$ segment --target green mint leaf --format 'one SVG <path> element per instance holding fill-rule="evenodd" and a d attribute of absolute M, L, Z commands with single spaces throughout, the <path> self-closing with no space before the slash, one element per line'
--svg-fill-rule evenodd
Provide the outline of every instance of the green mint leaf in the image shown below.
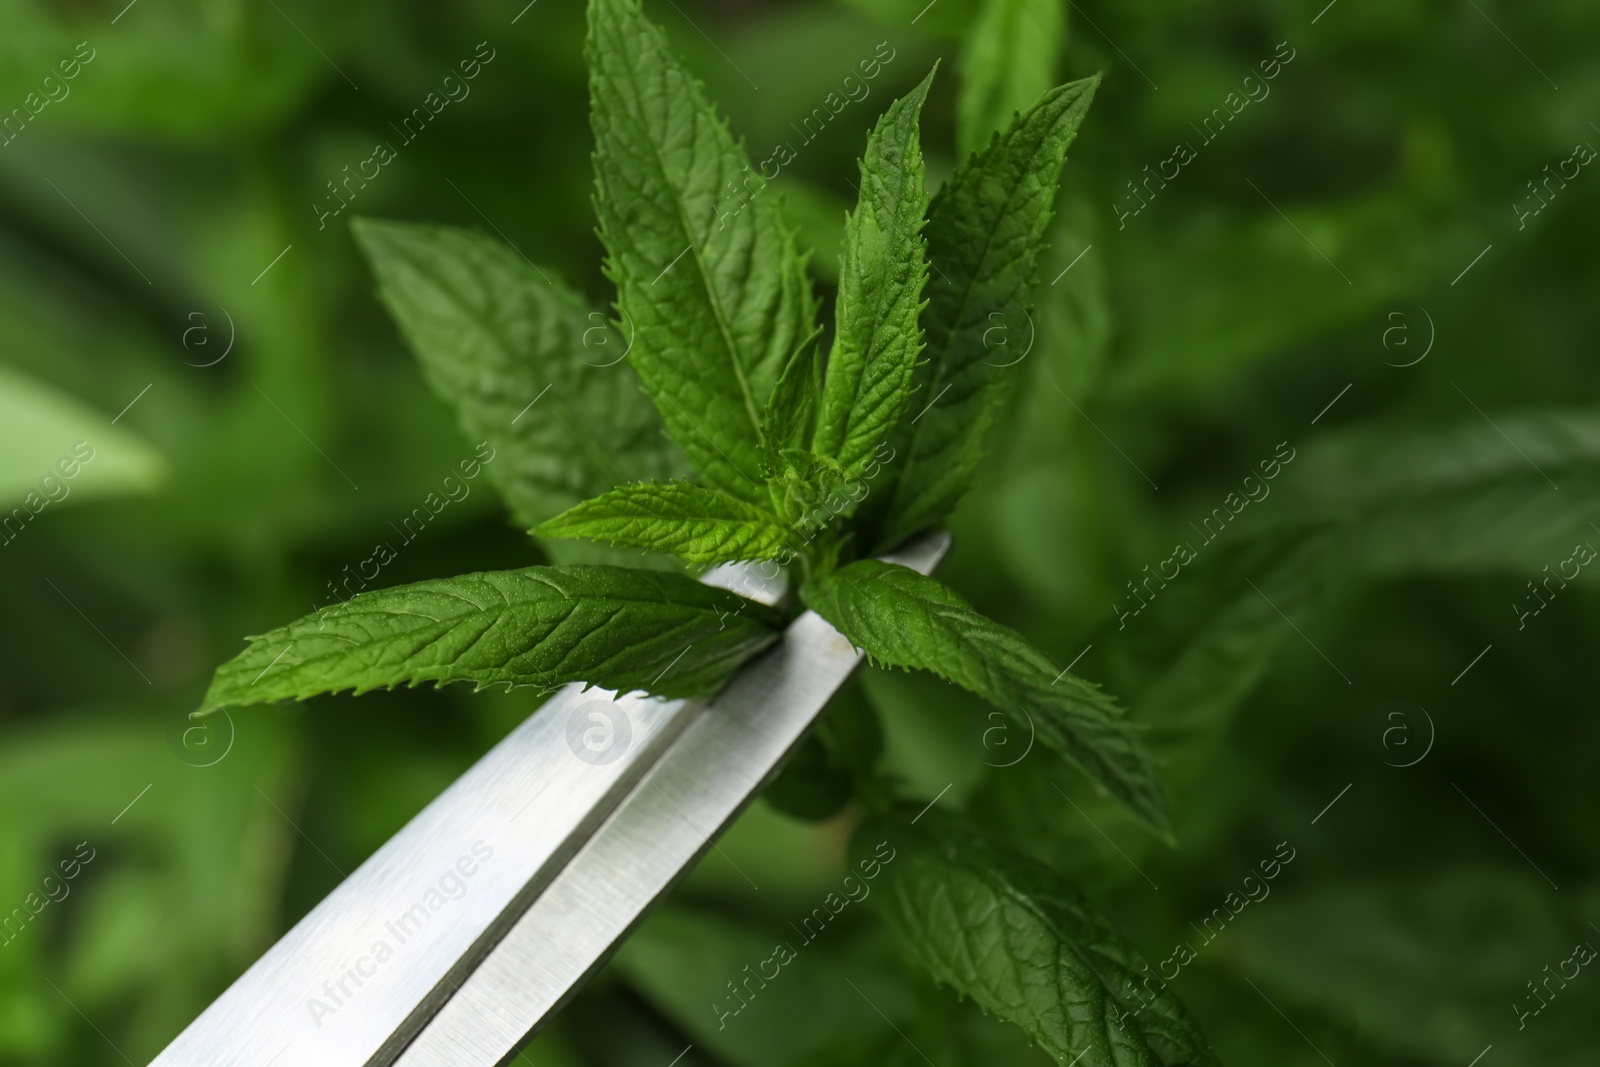
<path fill-rule="evenodd" d="M 875 530 L 872 545 L 887 548 L 947 514 L 965 492 L 981 458 L 984 442 L 1001 406 L 1005 367 L 985 349 L 985 334 L 999 324 L 1014 332 L 1024 328 L 1036 263 L 1067 150 L 1098 86 L 1098 76 L 1055 88 L 987 148 L 957 171 L 932 201 L 927 236 L 931 276 L 924 322 L 927 361 L 918 366 L 914 381 L 919 401 L 928 405 L 895 436 L 897 466 L 874 491 L 868 520 Z"/>
<path fill-rule="evenodd" d="M 793 232 L 783 223 L 777 197 L 749 163 L 698 83 L 675 57 L 661 31 L 644 19 L 636 0 L 591 0 L 586 54 L 589 61 L 597 214 L 623 323 L 635 333 L 631 360 L 693 468 L 707 485 L 757 503 L 766 497 L 761 480 L 761 412 L 790 355 L 812 331 L 815 305 Z"/>
<path fill-rule="evenodd" d="M 1455 388 L 1447 393 L 1462 415 L 1450 424 L 1395 425 L 1391 424 L 1363 425 L 1332 431 L 1305 448 L 1305 456 L 1282 488 L 1298 518 L 1362 518 L 1373 510 L 1451 493 L 1479 492 L 1514 480 L 1534 481 L 1550 491 L 1567 477 L 1590 475 L 1600 460 L 1600 412 L 1591 408 L 1495 410 L 1494 399 Z M 1287 447 L 1291 464 L 1298 453 L 1285 441 L 1275 454 L 1282 460 Z M 1261 461 L 1263 475 L 1270 461 Z"/>
<path fill-rule="evenodd" d="M 966 689 L 1003 711 L 1026 712 L 1039 739 L 1084 771 L 1157 832 L 1171 837 L 1167 807 L 1148 755 L 1116 703 L 1092 684 L 1057 668 L 1018 633 L 974 611 L 961 596 L 935 580 L 902 566 L 864 559 L 804 585 L 802 599 L 878 664 L 929 671 Z"/>
<path fill-rule="evenodd" d="M 1015 117 L 1055 85 L 1055 70 L 1065 37 L 1065 5 L 1055 0 L 985 0 L 966 40 L 961 59 L 962 85 L 957 104 L 958 145 L 963 156 L 983 148 L 997 132 L 1007 130 Z"/>
<path fill-rule="evenodd" d="M 453 408 L 468 440 L 489 442 L 495 459 L 484 468 L 523 526 L 534 525 L 585 499 L 628 480 L 667 479 L 683 473 L 682 458 L 661 432 L 660 422 L 631 369 L 613 362 L 623 343 L 582 300 L 496 240 L 462 229 L 361 219 L 353 224 L 354 233 L 379 280 L 382 298 L 417 356 L 430 388 Z"/>
<path fill-rule="evenodd" d="M 778 457 L 776 469 L 769 482 L 771 504 L 781 520 L 799 530 L 803 541 L 838 517 L 852 512 L 867 490 L 864 482 L 852 476 L 833 460 L 802 449 L 784 449 Z"/>
<path fill-rule="evenodd" d="M 765 472 L 770 475 L 778 469 L 780 454 L 787 449 L 808 449 L 822 388 L 818 380 L 817 340 L 821 332 L 819 327 L 807 337 L 791 356 L 769 398 L 763 421 Z"/>
<path fill-rule="evenodd" d="M 779 524 L 769 511 L 717 491 L 683 483 L 625 485 L 575 507 L 534 530 L 543 537 L 574 538 L 603 541 L 613 545 L 675 555 L 694 564 L 787 558 L 797 550 L 788 528 Z"/>
<path fill-rule="evenodd" d="M 876 774 L 877 763 L 884 750 L 884 736 L 874 708 L 858 685 L 849 685 L 836 694 L 818 720 L 815 730 L 801 742 L 763 793 L 764 800 L 780 811 L 799 819 L 817 821 L 832 818 L 860 793 L 869 805 L 883 795 L 882 781 Z"/>
<path fill-rule="evenodd" d="M 1497 1054 L 1510 1048 L 1524 1062 L 1547 1067 L 1586 1067 L 1595 1018 L 1600 1018 L 1600 984 L 1574 979 L 1567 988 L 1549 977 L 1578 970 L 1587 979 L 1593 959 L 1592 890 L 1561 903 L 1536 871 L 1468 863 L 1464 858 L 1439 871 L 1359 876 L 1352 871 L 1336 879 L 1308 877 L 1274 890 L 1267 905 L 1247 908 L 1245 923 L 1228 923 L 1226 951 L 1230 970 L 1253 981 L 1289 1014 L 1300 1019 L 1305 1008 L 1330 1027 L 1357 1034 L 1379 1063 L 1469 1063 L 1492 1042 Z M 1501 975 L 1532 976 L 1534 989 L 1564 1011 L 1543 1013 L 1543 1002 L 1524 984 L 1507 997 Z M 1291 1030 L 1286 1039 L 1306 1047 Z"/>
<path fill-rule="evenodd" d="M 680 575 L 606 566 L 569 566 L 480 573 L 368 592 L 255 638 L 246 650 L 218 668 L 202 710 L 351 690 L 359 693 L 408 683 L 470 681 L 478 688 L 490 685 L 553 687 L 576 680 L 619 691 L 642 690 L 665 696 L 687 696 L 714 690 L 743 662 L 775 639 L 781 618 L 774 610 Z"/>
<path fill-rule="evenodd" d="M 868 847 L 883 866 L 873 899 L 907 953 L 944 984 L 1018 1026 L 1059 1064 L 1080 1067 L 1218 1067 L 1198 1025 L 1150 963 L 1074 888 L 1049 867 L 984 839 L 970 825 L 935 812 L 913 824 L 901 821 L 874 821 L 857 832 L 852 852 L 864 856 Z"/>
<path fill-rule="evenodd" d="M 854 797 L 854 783 L 848 772 L 833 759 L 829 751 L 817 735 L 813 734 L 803 739 L 787 759 L 781 771 L 762 794 L 767 803 L 783 814 L 805 821 L 820 821 L 832 818 L 845 808 Z"/>
<path fill-rule="evenodd" d="M 0 548 L 8 544 L 47 505 L 40 472 L 78 480 L 62 499 L 80 502 L 87 499 L 154 491 L 168 478 L 169 466 L 162 454 L 124 426 L 109 425 L 105 412 L 97 411 L 68 394 L 23 372 L 0 364 L 0 498 L 9 507 L 21 504 L 26 507 L 20 525 L 15 514 L 0 510 Z M 9 527 L 3 524 L 6 517 L 13 520 Z"/>
<path fill-rule="evenodd" d="M 1249 498 L 1265 501 L 1259 520 L 1244 496 L 1223 500 L 1222 516 L 1237 507 L 1240 543 L 1207 566 L 1211 574 L 1206 598 L 1170 624 L 1184 639 L 1147 657 L 1146 687 L 1135 702 L 1170 783 L 1183 782 L 1209 765 L 1242 703 L 1295 644 L 1315 657 L 1286 617 L 1323 644 L 1312 623 L 1342 597 L 1370 583 L 1425 575 L 1502 574 L 1537 577 L 1502 607 L 1507 625 L 1516 633 L 1536 625 L 1549 589 L 1538 584 L 1564 569 L 1588 575 L 1579 562 L 1599 547 L 1589 502 L 1600 489 L 1600 416 L 1584 410 L 1490 411 L 1451 424 L 1412 426 L 1372 425 L 1331 432 L 1299 450 L 1284 441 L 1242 486 Z M 1121 598 L 1117 608 L 1132 614 L 1143 610 L 1133 598 Z M 1334 667 L 1321 664 L 1330 682 L 1343 684 Z"/>
<path fill-rule="evenodd" d="M 919 323 L 927 266 L 922 228 L 928 204 L 918 126 L 920 111 L 933 77 L 932 71 L 916 89 L 892 104 L 877 122 L 860 165 L 861 183 L 858 205 L 846 221 L 837 304 L 837 336 L 827 366 L 821 416 L 814 445 L 815 451 L 833 458 L 847 471 L 853 471 L 888 441 L 907 406 L 915 364 L 923 343 Z"/>
<path fill-rule="evenodd" d="M 1294 627 L 1325 614 L 1337 589 L 1349 589 L 1359 579 L 1341 566 L 1331 566 L 1340 536 L 1287 534 L 1247 544 L 1217 560 L 1203 602 L 1194 604 L 1184 617 L 1183 638 L 1172 647 L 1163 647 L 1142 673 L 1147 683 L 1133 702 L 1149 732 L 1149 743 L 1161 752 L 1168 783 L 1187 783 L 1213 762 L 1239 707 L 1274 667 L 1294 652 L 1292 644 L 1303 640 Z M 1315 659 L 1330 684 L 1343 685 L 1339 675 L 1303 643 L 1299 646 Z M 1135 606 L 1123 599 L 1120 610 L 1129 611 Z M 1122 624 L 1131 629 L 1134 621 L 1124 618 Z"/>
<path fill-rule="evenodd" d="M 1169 213 L 1156 226 L 1141 218 L 1145 202 L 1128 187 L 1106 206 L 1108 228 L 1116 233 L 1118 276 L 1140 280 L 1118 293 L 1118 359 L 1114 389 L 1121 398 L 1160 396 L 1164 404 L 1205 394 L 1224 382 L 1237 381 L 1302 346 L 1375 316 L 1389 326 L 1402 320 L 1384 319 L 1385 310 L 1428 285 L 1451 264 L 1471 259 L 1483 246 L 1481 224 L 1434 197 L 1421 197 L 1405 183 L 1387 183 L 1354 195 L 1343 192 L 1299 198 L 1292 206 L 1279 201 L 1286 214 L 1260 199 L 1253 209 L 1215 204 Z M 1338 233 L 1345 260 L 1386 263 L 1385 271 L 1358 271 L 1336 289 L 1326 286 L 1329 263 L 1314 253 L 1307 258 L 1281 239 L 1287 218 L 1309 236 Z M 1417 358 L 1425 341 L 1413 334 L 1413 348 L 1398 345 L 1383 357 L 1395 365 Z M 1142 194 L 1160 186 L 1136 184 Z M 1407 335 L 1400 333 L 1383 338 L 1392 343 Z"/>
<path fill-rule="evenodd" d="M 1048 228 L 1048 243 L 1037 266 L 1039 279 L 1061 279 L 1035 307 L 1033 329 L 1009 330 L 1008 344 L 992 360 L 998 364 L 1021 357 L 1030 338 L 1036 338 L 1042 369 L 1049 376 L 1048 403 L 1054 412 L 1063 392 L 1076 398 L 1093 392 L 1105 371 L 1116 325 L 1113 309 L 1113 284 L 1107 258 L 1084 255 L 1086 249 L 1106 237 L 1098 208 L 1080 188 L 1076 187 L 1059 198 L 1059 213 Z M 1062 272 L 1071 269 L 1070 279 Z"/>

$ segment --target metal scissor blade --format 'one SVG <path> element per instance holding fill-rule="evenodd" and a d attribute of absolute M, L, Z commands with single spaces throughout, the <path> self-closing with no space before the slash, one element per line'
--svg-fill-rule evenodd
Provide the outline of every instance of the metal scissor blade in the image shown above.
<path fill-rule="evenodd" d="M 154 1060 L 151 1067 L 376 1067 L 421 1060 L 438 1041 L 466 1041 L 457 1027 L 477 1009 L 491 1012 L 508 964 L 532 955 L 545 1007 L 506 1009 L 479 1042 L 484 1050 L 506 1046 L 490 1059 L 458 1057 L 447 1062 L 493 1063 L 564 999 L 758 788 L 854 668 L 859 657 L 828 624 L 810 612 L 795 622 L 775 649 L 746 666 L 712 703 L 626 695 L 572 685 L 556 694 L 414 818 L 299 922 Z M 579 741 L 594 707 L 621 709 L 632 738 L 610 762 L 595 762 Z M 928 573 L 944 554 L 949 538 L 937 534 L 894 558 Z M 703 831 L 690 839 L 656 827 L 648 809 L 675 805 Z M 626 890 L 616 907 L 601 917 L 573 910 L 572 897 L 607 896 L 615 885 Z M 593 924 L 593 937 L 570 942 L 569 924 Z M 698 785 L 714 785 L 703 800 L 687 796 Z M 746 581 L 741 592 L 767 600 Z M 666 760 L 686 740 L 685 755 Z M 631 816 L 611 818 L 624 803 Z"/>
<path fill-rule="evenodd" d="M 704 702 L 622 695 L 574 684 L 559 691 L 445 790 L 294 926 L 152 1062 L 152 1067 L 359 1067 L 388 1064 L 611 811 Z M 582 744 L 592 708 L 622 717 L 631 736 L 600 761 Z M 782 590 L 752 572 L 707 574 L 707 584 L 736 586 L 747 597 L 771 602 Z"/>
<path fill-rule="evenodd" d="M 460 978 L 547 883 L 696 709 L 692 702 L 620 698 L 633 730 L 633 744 L 623 758 L 608 766 L 592 766 L 577 759 L 565 740 L 566 726 L 587 704 L 613 695 L 605 691 L 562 690 L 429 805 L 302 919 L 154 1060 L 151 1067 L 353 1067 L 385 1062 L 434 1010 Z"/>
<path fill-rule="evenodd" d="M 488 1067 L 502 1062 L 597 970 L 644 914 L 712 844 L 716 836 L 743 810 L 862 660 L 861 654 L 823 618 L 808 611 L 789 627 L 782 642 L 745 668 L 665 749 L 659 759 L 399 1057 L 396 1067 Z M 950 537 L 941 531 L 886 558 L 929 574 L 948 551 Z"/>

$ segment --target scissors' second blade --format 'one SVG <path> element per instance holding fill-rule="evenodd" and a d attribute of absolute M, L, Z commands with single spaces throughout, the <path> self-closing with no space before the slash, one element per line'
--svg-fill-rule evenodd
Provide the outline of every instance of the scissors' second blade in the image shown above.
<path fill-rule="evenodd" d="M 694 718 L 615 810 L 395 1062 L 400 1067 L 489 1067 L 502 1062 L 593 973 L 661 895 L 698 859 L 769 778 L 860 661 L 851 644 L 819 616 L 808 612 L 790 626 L 783 643 L 741 671 L 713 703 Z M 890 558 L 929 574 L 948 549 L 948 535 L 937 534 Z"/>

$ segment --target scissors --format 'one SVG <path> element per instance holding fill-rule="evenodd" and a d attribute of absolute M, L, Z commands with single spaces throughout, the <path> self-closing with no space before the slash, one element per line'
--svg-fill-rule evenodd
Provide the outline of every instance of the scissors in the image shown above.
<path fill-rule="evenodd" d="M 814 611 L 799 615 L 774 646 L 741 669 L 713 699 L 672 700 L 569 684 L 560 690 L 409 822 L 294 926 L 158 1056 L 150 1067 L 483 1067 L 503 1063 L 572 997 L 770 779 L 864 657 Z M 712 570 L 703 580 L 773 604 L 784 590 L 742 564 Z M 931 574 L 950 546 L 949 534 L 936 531 L 883 558 Z"/>

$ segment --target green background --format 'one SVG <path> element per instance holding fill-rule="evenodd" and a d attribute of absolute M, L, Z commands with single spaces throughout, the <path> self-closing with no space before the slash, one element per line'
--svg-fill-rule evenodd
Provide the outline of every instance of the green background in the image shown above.
<path fill-rule="evenodd" d="M 647 2 L 760 160 L 886 41 L 895 58 L 776 181 L 827 288 L 865 132 L 881 109 L 943 59 L 923 124 L 931 182 L 948 175 L 984 101 L 1104 70 L 1105 81 L 1073 149 L 1033 312 L 995 325 L 994 350 L 1020 383 L 942 574 L 978 605 L 1119 696 L 1148 731 L 1175 809 L 1178 847 L 1160 845 L 1073 774 L 978 704 L 926 679 L 868 671 L 848 696 L 875 708 L 908 793 L 958 809 L 1080 884 L 1151 960 L 1161 960 L 1285 841 L 1296 860 L 1172 981 L 1227 1064 L 1459 1064 L 1592 1064 L 1600 1033 L 1600 976 L 1585 971 L 1519 1030 L 1527 983 L 1599 935 L 1593 570 L 1536 604 L 1528 588 L 1600 534 L 1600 372 L 1600 173 L 1541 183 L 1583 144 L 1600 145 L 1600 15 L 1592 3 L 1082 1 L 1047 11 L 1013 0 L 850 0 L 844 3 Z M 0 148 L 0 494 L 19 507 L 81 440 L 95 457 L 0 539 L 0 915 L 20 906 L 84 841 L 95 857 L 0 953 L 0 1064 L 143 1064 L 334 884 L 534 706 L 527 695 L 416 690 L 243 711 L 186 734 L 211 670 L 253 634 L 304 615 L 471 452 L 383 314 L 345 224 L 357 213 L 490 231 L 605 306 L 591 206 L 582 5 L 569 0 L 446 5 L 215 0 L 0 2 L 0 116 L 26 104 L 85 40 L 94 58 Z M 708 1006 L 729 978 L 839 884 L 853 813 L 805 824 L 759 803 L 598 980 L 524 1055 L 537 1065 L 591 1064 L 690 1064 L 1043 1063 L 1018 1035 L 904 969 L 868 909 L 856 909 L 723 1031 Z M 483 481 L 383 570 L 386 584 L 539 561 Z M 391 129 L 485 40 L 495 58 L 413 143 Z M 398 150 L 345 213 L 318 229 L 327 186 L 385 140 Z M 1295 457 L 1212 543 L 1194 529 L 1275 452 Z M 1209 141 L 1198 129 L 1283 43 L 1294 58 Z M 1141 608 L 1130 587 L 1186 540 L 1198 556 Z M 1174 178 L 1132 190 L 1182 142 L 1195 153 Z"/>

